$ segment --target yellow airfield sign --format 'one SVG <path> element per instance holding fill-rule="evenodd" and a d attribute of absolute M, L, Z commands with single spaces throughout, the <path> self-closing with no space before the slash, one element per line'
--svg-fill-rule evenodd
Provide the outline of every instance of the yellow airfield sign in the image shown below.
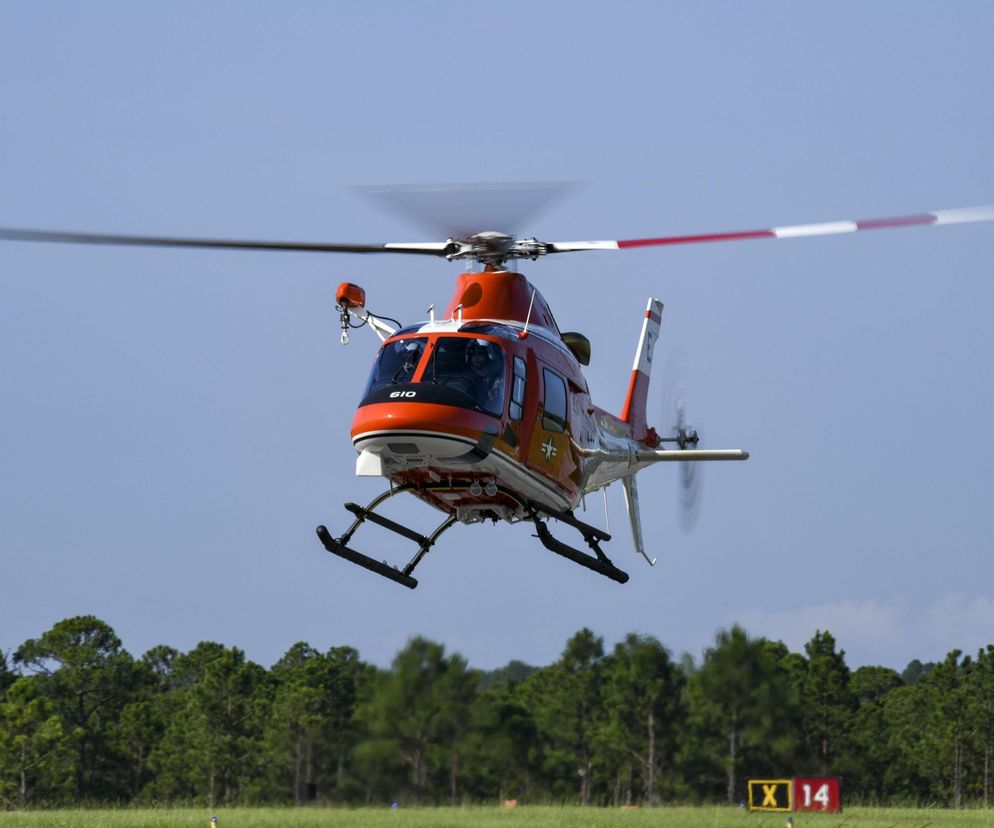
<path fill-rule="evenodd" d="M 790 812 L 793 808 L 793 779 L 783 779 L 757 780 L 749 779 L 748 784 L 748 810 L 763 811 Z"/>

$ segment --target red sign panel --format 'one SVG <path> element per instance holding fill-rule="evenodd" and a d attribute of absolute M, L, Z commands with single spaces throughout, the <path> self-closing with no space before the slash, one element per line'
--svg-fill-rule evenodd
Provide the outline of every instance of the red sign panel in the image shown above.
<path fill-rule="evenodd" d="M 838 777 L 822 777 L 820 778 L 794 778 L 793 810 L 798 811 L 813 811 L 836 812 L 841 811 L 841 804 Z"/>

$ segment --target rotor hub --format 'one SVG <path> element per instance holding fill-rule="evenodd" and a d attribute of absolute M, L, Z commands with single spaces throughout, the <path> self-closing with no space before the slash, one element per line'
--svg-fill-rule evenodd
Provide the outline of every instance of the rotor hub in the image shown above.
<path fill-rule="evenodd" d="M 449 240 L 449 246 L 445 255 L 448 260 L 471 259 L 483 265 L 499 266 L 512 259 L 527 259 L 534 260 L 550 252 L 551 246 L 534 238 L 516 239 L 508 234 L 497 231 L 484 231 L 473 235 L 464 240 Z"/>

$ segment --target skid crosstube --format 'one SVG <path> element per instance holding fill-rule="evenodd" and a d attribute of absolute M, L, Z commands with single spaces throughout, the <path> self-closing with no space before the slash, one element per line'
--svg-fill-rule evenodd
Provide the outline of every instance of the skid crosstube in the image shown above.
<path fill-rule="evenodd" d="M 534 502 L 528 502 L 530 518 L 535 525 L 540 542 L 549 550 L 621 584 L 627 583 L 629 575 L 615 566 L 607 557 L 599 547 L 599 541 L 609 541 L 611 536 L 602 530 L 578 520 L 572 513 L 555 511 Z M 583 552 L 568 545 L 554 537 L 545 522 L 541 519 L 540 514 L 553 518 L 576 528 L 593 551 L 595 556 Z"/>
<path fill-rule="evenodd" d="M 376 498 L 365 507 L 352 503 L 345 504 L 345 508 L 355 515 L 355 519 L 347 531 L 339 538 L 333 538 L 325 526 L 318 526 L 316 530 L 319 539 L 326 550 L 357 565 L 411 589 L 417 588 L 418 582 L 411 574 L 441 534 L 456 522 L 456 516 L 450 516 L 429 536 L 422 535 L 399 523 L 372 511 L 389 498 L 414 488 L 407 485 L 390 489 Z M 350 548 L 347 544 L 360 526 L 368 520 L 418 544 L 418 551 L 402 570 Z"/>

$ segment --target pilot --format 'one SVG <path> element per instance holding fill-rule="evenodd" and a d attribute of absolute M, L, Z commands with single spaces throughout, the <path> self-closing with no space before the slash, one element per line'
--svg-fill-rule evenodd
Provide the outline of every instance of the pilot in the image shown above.
<path fill-rule="evenodd" d="M 503 400 L 503 364 L 498 347 L 485 340 L 473 340 L 466 346 L 466 359 L 476 386 L 476 401 L 485 410 L 495 413 L 501 411 Z"/>

